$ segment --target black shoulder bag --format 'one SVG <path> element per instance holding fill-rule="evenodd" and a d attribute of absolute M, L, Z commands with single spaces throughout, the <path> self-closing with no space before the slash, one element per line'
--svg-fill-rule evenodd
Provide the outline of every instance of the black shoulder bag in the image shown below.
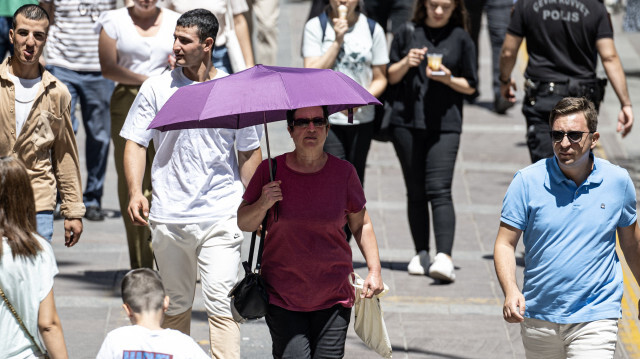
<path fill-rule="evenodd" d="M 255 271 L 251 268 L 253 260 L 257 231 L 253 232 L 248 260 L 242 263 L 245 273 L 245 277 L 233 287 L 228 295 L 231 299 L 231 304 L 236 313 L 244 320 L 254 319 L 258 319 L 265 316 L 267 312 L 269 303 L 266 285 L 260 274 L 264 242 L 267 234 L 267 221 L 270 210 L 268 210 L 262 222 L 262 228 L 256 262 Z M 269 159 L 273 163 L 272 173 L 275 178 L 276 165 L 276 161 Z M 277 219 L 277 202 L 274 208 Z"/>

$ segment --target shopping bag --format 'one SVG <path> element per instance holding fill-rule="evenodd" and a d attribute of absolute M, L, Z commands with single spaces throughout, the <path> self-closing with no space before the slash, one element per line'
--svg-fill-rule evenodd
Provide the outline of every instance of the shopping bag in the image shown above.
<path fill-rule="evenodd" d="M 380 298 L 386 294 L 389 289 L 385 283 L 383 292 L 370 298 L 360 298 L 364 281 L 357 273 L 353 272 L 349 277 L 351 283 L 355 289 L 355 295 L 354 312 L 355 316 L 354 325 L 354 329 L 356 333 L 366 345 L 384 358 L 392 358 L 392 349 L 383 316 L 383 313 L 380 302 Z"/>

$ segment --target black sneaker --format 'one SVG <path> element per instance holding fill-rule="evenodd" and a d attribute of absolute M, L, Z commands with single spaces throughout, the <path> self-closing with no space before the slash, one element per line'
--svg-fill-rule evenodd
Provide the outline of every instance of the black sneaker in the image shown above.
<path fill-rule="evenodd" d="M 89 220 L 92 221 L 103 221 L 105 217 L 101 210 L 101 208 L 97 206 L 90 206 L 86 208 L 86 211 L 84 217 Z"/>

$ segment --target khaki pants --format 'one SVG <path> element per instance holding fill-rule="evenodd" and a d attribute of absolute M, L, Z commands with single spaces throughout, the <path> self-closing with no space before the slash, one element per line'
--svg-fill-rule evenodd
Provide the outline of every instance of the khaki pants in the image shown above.
<path fill-rule="evenodd" d="M 575 359 L 579 358 L 610 359 L 614 357 L 617 341 L 618 319 L 608 319 L 582 323 L 568 324 L 559 324 L 537 319 L 525 318 L 521 325 L 521 334 L 527 359 Z"/>
<path fill-rule="evenodd" d="M 279 0 L 247 0 L 250 10 L 246 17 L 249 25 L 250 34 L 255 30 L 257 42 L 254 43 L 255 64 L 276 65 L 277 58 L 278 34 Z M 252 12 L 255 16 L 256 22 L 255 25 L 252 20 Z"/>
<path fill-rule="evenodd" d="M 111 99 L 111 136 L 114 146 L 114 159 L 117 175 L 117 186 L 120 209 L 125 227 L 129 251 L 131 269 L 144 267 L 149 268 L 153 268 L 153 253 L 151 247 L 151 234 L 149 228 L 145 226 L 137 226 L 132 223 L 129 217 L 127 209 L 129 202 L 128 189 L 124 173 L 124 151 L 126 140 L 119 135 L 121 129 L 124 123 L 129 110 L 139 90 L 139 86 L 125 85 L 118 85 L 114 90 Z M 142 187 L 142 191 L 151 204 L 151 167 L 155 151 L 152 144 L 150 144 L 147 153 L 147 159 Z"/>

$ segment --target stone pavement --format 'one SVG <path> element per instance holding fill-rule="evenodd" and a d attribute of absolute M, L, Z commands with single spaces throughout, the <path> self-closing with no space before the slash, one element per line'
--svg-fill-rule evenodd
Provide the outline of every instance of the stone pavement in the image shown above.
<path fill-rule="evenodd" d="M 498 227 L 502 197 L 514 173 L 530 163 L 524 140 L 525 128 L 519 105 L 503 117 L 490 112 L 491 103 L 489 42 L 484 28 L 481 37 L 480 64 L 481 96 L 477 105 L 465 105 L 463 134 L 454 177 L 453 193 L 457 217 L 456 235 L 453 255 L 457 279 L 454 284 L 442 285 L 427 277 L 409 276 L 405 269 L 414 252 L 405 213 L 406 196 L 400 168 L 391 143 L 374 142 L 369 156 L 365 188 L 369 209 L 378 239 L 383 269 L 383 278 L 392 290 L 383 300 L 385 319 L 394 350 L 394 358 L 524 358 L 518 326 L 505 323 L 501 315 L 502 294 L 494 273 L 492 257 L 493 244 Z M 110 214 L 104 222 L 85 222 L 85 230 L 78 245 L 70 249 L 64 247 L 62 222 L 56 222 L 53 244 L 60 271 L 55 283 L 56 300 L 71 358 L 94 358 L 104 337 L 110 330 L 129 323 L 121 307 L 119 283 L 129 265 L 124 229 L 118 212 L 115 171 L 110 160 L 102 205 Z M 599 153 L 631 170 L 636 184 L 640 183 L 640 127 L 624 140 L 613 132 L 619 104 L 609 88 L 601 114 L 602 147 Z M 302 29 L 309 6 L 309 1 L 282 0 L 279 64 L 287 66 L 302 66 L 299 47 Z M 640 35 L 623 33 L 620 29 L 620 16 L 614 16 L 618 48 L 627 73 L 634 104 L 640 104 L 640 65 L 637 60 L 640 49 Z M 242 324 L 242 358 L 269 358 L 271 341 L 264 319 Z M 621 336 L 617 358 L 634 358 L 638 345 L 638 323 L 628 319 L 621 324 L 629 334 Z M 208 339 L 206 314 L 198 288 L 192 324 L 192 337 L 206 348 Z M 272 156 L 293 149 L 282 122 L 269 125 Z M 346 358 L 376 358 L 376 354 L 367 349 L 351 329 L 347 341 Z M 362 275 L 366 274 L 366 265 L 356 246 L 352 243 L 355 270 Z M 518 278 L 522 278 L 522 247 L 518 251 Z M 638 286 L 629 286 L 625 298 L 637 296 Z M 632 302 L 625 310 L 632 316 L 638 313 Z M 84 135 L 79 133 L 79 144 L 83 155 Z M 244 241 L 243 258 L 247 256 L 248 241 Z"/>

